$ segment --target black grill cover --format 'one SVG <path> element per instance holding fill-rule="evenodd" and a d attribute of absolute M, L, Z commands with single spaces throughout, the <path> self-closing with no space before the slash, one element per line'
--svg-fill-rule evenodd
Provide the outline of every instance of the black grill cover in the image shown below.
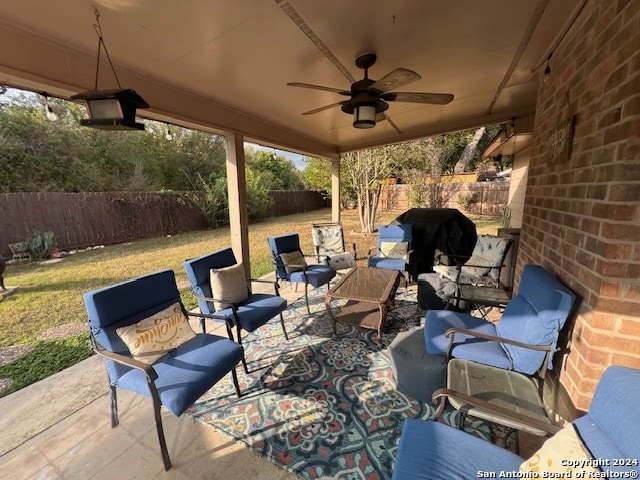
<path fill-rule="evenodd" d="M 434 258 L 437 250 L 447 255 L 454 255 L 470 257 L 477 240 L 477 236 L 475 224 L 457 209 L 433 208 L 413 208 L 399 215 L 392 223 L 397 224 L 412 224 L 413 237 L 412 246 L 413 250 L 408 267 L 408 271 L 414 279 L 421 273 L 428 273 L 433 271 Z"/>

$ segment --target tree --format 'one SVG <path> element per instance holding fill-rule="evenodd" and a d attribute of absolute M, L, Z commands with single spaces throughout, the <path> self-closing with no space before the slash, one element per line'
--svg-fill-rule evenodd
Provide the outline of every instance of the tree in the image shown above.
<path fill-rule="evenodd" d="M 48 121 L 45 115 L 45 99 L 40 95 L 29 93 L 20 93 L 0 102 L 0 191 L 11 192 L 59 191 L 64 192 L 94 191 L 179 190 L 191 189 L 198 173 L 207 179 L 210 175 L 225 178 L 225 146 L 223 137 L 151 121 L 144 121 L 146 130 L 142 132 L 118 132 L 90 129 L 79 126 L 79 120 L 86 116 L 85 108 L 77 104 L 57 99 L 48 99 L 48 104 L 57 116 L 57 121 Z"/>
<path fill-rule="evenodd" d="M 298 171 L 292 161 L 287 159 L 281 155 L 276 155 L 275 153 L 262 150 L 255 150 L 250 147 L 246 147 L 245 152 L 247 166 L 254 170 L 254 172 L 259 173 L 267 190 L 300 190 L 304 188 L 304 184 Z"/>
<path fill-rule="evenodd" d="M 453 144 L 445 136 L 425 138 L 406 144 L 406 160 L 404 165 L 405 171 L 404 178 L 408 179 L 411 186 L 411 207 L 421 207 L 438 208 L 442 207 L 442 194 L 441 181 L 443 170 L 454 150 Z"/>
<path fill-rule="evenodd" d="M 454 167 L 454 173 L 464 173 L 465 171 L 469 171 L 473 160 L 479 153 L 478 146 L 481 139 L 485 132 L 485 127 L 480 127 L 474 132 L 472 137 L 467 144 L 456 164 Z"/>
<path fill-rule="evenodd" d="M 304 161 L 305 167 L 302 173 L 303 180 L 307 188 L 325 194 L 329 197 L 331 197 L 332 184 L 331 175 L 332 175 L 331 162 L 328 160 L 317 158 L 305 157 Z"/>
<path fill-rule="evenodd" d="M 330 160 L 306 157 L 304 160 L 305 164 L 305 168 L 302 173 L 303 178 L 306 188 L 323 193 L 323 194 L 332 199 L 332 169 Z M 357 203 L 357 199 L 349 173 L 342 161 L 340 172 L 341 181 L 340 202 L 342 209 L 351 208 Z"/>
<path fill-rule="evenodd" d="M 404 147 L 400 145 L 390 145 L 382 147 L 343 154 L 342 161 L 351 179 L 357 200 L 357 205 L 362 232 L 372 234 L 375 230 L 375 222 L 382 183 L 382 181 L 398 170 L 398 160 L 402 155 Z"/>

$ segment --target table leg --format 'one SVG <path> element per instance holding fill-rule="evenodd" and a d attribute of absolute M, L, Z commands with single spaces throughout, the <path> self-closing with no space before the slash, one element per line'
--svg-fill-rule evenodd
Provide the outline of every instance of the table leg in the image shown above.
<path fill-rule="evenodd" d="M 327 296 L 325 298 L 325 307 L 328 314 L 331 320 L 333 328 L 333 339 L 336 340 L 337 338 L 337 322 L 331 310 L 330 301 L 331 303 L 331 298 Z"/>

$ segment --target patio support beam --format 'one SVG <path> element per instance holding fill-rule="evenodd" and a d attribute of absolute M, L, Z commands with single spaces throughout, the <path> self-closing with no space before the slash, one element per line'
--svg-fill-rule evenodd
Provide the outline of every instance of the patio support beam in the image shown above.
<path fill-rule="evenodd" d="M 248 214 L 246 180 L 244 148 L 244 136 L 237 133 L 230 133 L 225 135 L 226 157 L 226 166 L 228 193 L 229 214 L 231 245 L 237 260 L 243 263 L 245 270 L 246 278 L 251 278 L 251 270 L 248 231 Z"/>
<path fill-rule="evenodd" d="M 332 222 L 340 222 L 340 209 L 341 197 L 340 199 L 341 185 L 340 171 L 341 161 L 341 157 L 338 157 L 338 159 L 331 162 L 332 174 L 332 183 L 331 187 L 332 193 L 331 197 L 332 201 Z"/>

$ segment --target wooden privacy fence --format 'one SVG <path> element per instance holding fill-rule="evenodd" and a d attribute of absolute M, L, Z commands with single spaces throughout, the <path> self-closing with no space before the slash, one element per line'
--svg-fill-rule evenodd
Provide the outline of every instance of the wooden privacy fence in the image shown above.
<path fill-rule="evenodd" d="M 12 256 L 7 244 L 23 241 L 37 232 L 54 231 L 56 246 L 61 250 L 65 250 L 105 244 L 113 244 L 208 228 L 207 219 L 186 200 L 187 192 L 100 192 L 96 193 L 10 193 L 0 194 L 0 254 L 7 258 Z M 327 201 L 319 192 L 303 191 L 270 191 L 273 202 L 267 216 L 280 216 L 323 208 L 327 206 Z"/>
<path fill-rule="evenodd" d="M 425 207 L 456 208 L 466 214 L 492 216 L 501 216 L 508 203 L 509 184 L 501 182 L 485 182 L 453 183 L 433 183 L 433 197 L 437 199 L 437 205 L 421 205 Z M 379 207 L 383 210 L 396 210 L 405 211 L 411 207 L 411 185 L 405 184 L 383 185 Z M 471 200 L 468 204 L 465 199 Z"/>

